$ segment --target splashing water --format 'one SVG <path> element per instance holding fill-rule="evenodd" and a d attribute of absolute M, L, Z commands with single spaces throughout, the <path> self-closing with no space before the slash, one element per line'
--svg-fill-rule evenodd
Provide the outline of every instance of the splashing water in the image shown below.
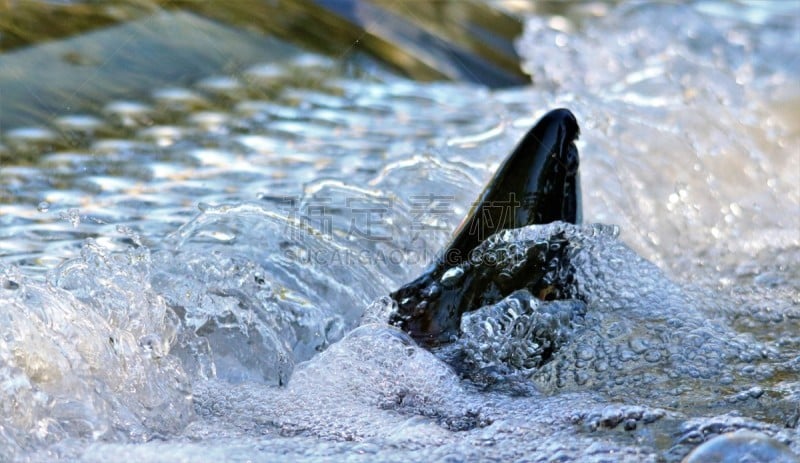
<path fill-rule="evenodd" d="M 800 100 L 800 12 L 796 8 L 752 9 L 731 17 L 722 2 L 694 5 L 622 5 L 577 26 L 562 18 L 530 19 L 517 45 L 535 85 L 496 93 L 457 84 L 420 84 L 384 77 L 382 83 L 331 77 L 317 59 L 306 72 L 330 78 L 324 89 L 287 88 L 273 101 L 252 100 L 238 90 L 217 106 L 214 95 L 236 87 L 234 78 L 204 80 L 193 89 L 162 89 L 154 95 L 153 107 L 174 103 L 169 122 L 152 124 L 158 113 L 145 102 L 110 105 L 108 118 L 122 117 L 129 139 L 98 139 L 87 152 L 49 153 L 41 167 L 7 168 L 0 175 L 10 201 L 0 201 L 0 408 L 0 461 L 324 460 L 375 461 L 441 460 L 678 461 L 701 442 L 730 431 L 756 432 L 755 441 L 774 443 L 775 459 L 800 450 L 800 337 L 800 126 L 795 108 Z M 526 250 L 560 233 L 567 236 L 575 299 L 543 303 L 522 290 L 463 317 L 461 338 L 448 348 L 430 353 L 385 323 L 394 306 L 384 296 L 418 274 L 447 240 L 479 190 L 522 133 L 549 107 L 569 106 L 582 124 L 581 151 L 585 221 L 619 226 L 551 224 L 503 233 L 483 245 Z M 203 113 L 177 102 L 200 99 Z"/>

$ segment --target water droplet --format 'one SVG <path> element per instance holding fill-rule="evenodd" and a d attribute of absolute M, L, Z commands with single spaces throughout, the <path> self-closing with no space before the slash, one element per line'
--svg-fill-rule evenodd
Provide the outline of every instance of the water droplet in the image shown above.
<path fill-rule="evenodd" d="M 48 211 L 50 207 L 50 203 L 46 201 L 42 201 L 38 204 L 37 209 L 40 212 L 48 212 Z"/>
<path fill-rule="evenodd" d="M 440 280 L 442 285 L 448 288 L 453 287 L 459 283 L 464 274 L 463 268 L 459 267 L 454 267 L 447 270 L 442 276 Z"/>

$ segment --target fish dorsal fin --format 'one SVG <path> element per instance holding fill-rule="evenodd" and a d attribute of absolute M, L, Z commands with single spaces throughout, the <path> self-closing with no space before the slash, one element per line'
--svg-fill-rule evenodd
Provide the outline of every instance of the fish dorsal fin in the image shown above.
<path fill-rule="evenodd" d="M 490 236 L 502 230 L 557 221 L 576 223 L 581 222 L 581 197 L 579 175 L 579 157 L 575 142 L 579 135 L 579 127 L 573 114 L 568 109 L 557 109 L 546 113 L 525 136 L 498 169 L 454 234 L 451 241 L 433 264 L 418 278 L 394 292 L 391 296 L 398 304 L 398 312 L 391 322 L 407 330 L 417 339 L 427 344 L 443 342 L 457 331 L 462 313 L 478 307 L 471 307 L 473 297 L 465 299 L 465 294 L 481 294 L 481 288 L 467 287 L 481 282 L 467 279 L 450 289 L 441 288 L 440 280 L 446 273 L 466 264 L 471 251 Z"/>

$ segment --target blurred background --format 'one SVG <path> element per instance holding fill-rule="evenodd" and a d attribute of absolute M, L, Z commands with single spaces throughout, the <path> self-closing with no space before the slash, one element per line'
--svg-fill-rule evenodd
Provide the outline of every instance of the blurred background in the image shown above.
<path fill-rule="evenodd" d="M 0 0 L 0 139 L 5 146 L 0 152 L 0 164 L 28 163 L 44 150 L 81 147 L 91 140 L 82 133 L 99 125 L 85 118 L 58 120 L 72 113 L 108 118 L 108 103 L 117 99 L 136 100 L 152 97 L 153 88 L 190 85 L 212 74 L 239 75 L 254 64 L 277 63 L 269 77 L 242 79 L 251 98 L 268 98 L 279 93 L 287 80 L 293 85 L 324 86 L 317 76 L 310 80 L 307 72 L 283 74 L 286 79 L 276 78 L 292 60 L 304 55 L 304 62 L 326 56 L 336 65 L 338 75 L 381 80 L 396 76 L 422 81 L 462 81 L 497 88 L 530 84 L 530 77 L 523 72 L 512 42 L 521 35 L 525 14 L 563 15 L 577 25 L 583 17 L 602 14 L 612 2 L 478 0 L 397 1 L 391 0 L 238 0 L 227 2 L 206 2 L 186 0 L 36 1 Z M 104 136 L 119 135 L 121 127 L 103 126 Z M 171 122 L 169 113 L 150 114 L 159 122 Z"/>

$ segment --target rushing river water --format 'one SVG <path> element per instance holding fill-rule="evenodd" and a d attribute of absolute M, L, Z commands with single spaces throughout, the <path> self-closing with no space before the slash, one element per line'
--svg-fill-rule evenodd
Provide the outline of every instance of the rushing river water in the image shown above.
<path fill-rule="evenodd" d="M 517 44 L 534 86 L 494 92 L 462 84 L 421 84 L 386 76 L 338 78 L 327 60 L 307 55 L 286 66 L 259 65 L 238 76 L 211 76 L 190 88 L 155 90 L 150 101 L 109 103 L 104 118 L 68 117 L 57 122 L 88 141 L 86 149 L 48 153 L 34 166 L 4 166 L 0 173 L 0 461 L 677 461 L 704 441 L 735 430 L 717 442 L 731 456 L 760 453 L 793 462 L 800 451 L 800 140 L 800 9 L 783 6 L 741 8 L 732 16 L 723 2 L 692 5 L 623 6 L 587 19 L 580 28 L 562 18 L 531 18 Z M 526 341 L 513 330 L 467 330 L 457 345 L 476 364 L 491 367 L 492 379 L 455 373 L 447 353 L 424 350 L 386 323 L 391 307 L 382 297 L 417 275 L 447 239 L 496 167 L 541 114 L 554 107 L 569 107 L 579 119 L 585 226 L 533 226 L 500 237 L 499 246 L 530 247 L 564 231 L 574 244 L 574 270 L 586 300 L 585 314 L 560 336 L 560 347 L 546 364 L 518 361 L 513 346 Z M 475 313 L 468 323 L 533 310 L 515 295 Z M 249 90 L 299 73 L 314 86 L 286 86 L 273 100 L 253 100 Z M 42 149 L 49 135 L 32 129 L 7 133 L 7 149 Z"/>

